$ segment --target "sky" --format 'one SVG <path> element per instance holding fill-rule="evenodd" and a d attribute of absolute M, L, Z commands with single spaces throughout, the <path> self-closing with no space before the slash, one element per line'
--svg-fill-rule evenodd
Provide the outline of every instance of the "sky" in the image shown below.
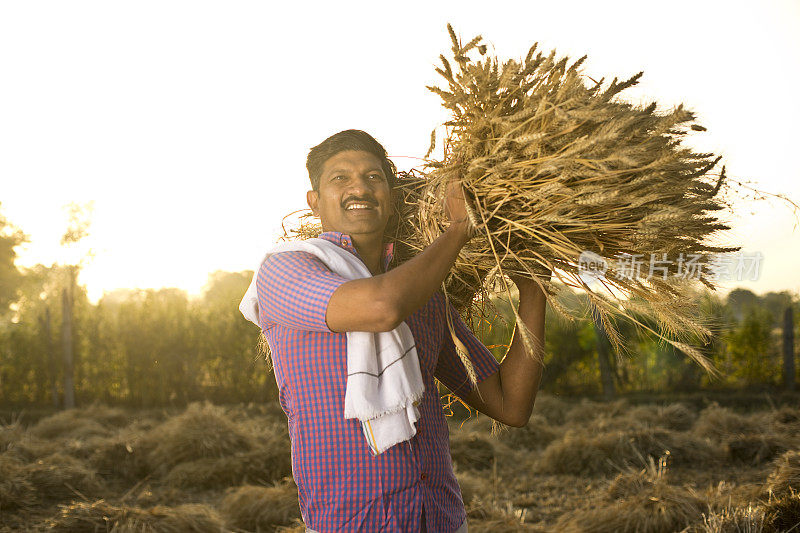
<path fill-rule="evenodd" d="M 337 131 L 352 128 L 367 130 L 381 142 L 401 170 L 419 165 L 428 147 L 430 131 L 448 119 L 439 98 L 425 88 L 441 82 L 434 69 L 440 53 L 449 54 L 448 21 L 465 42 L 480 33 L 494 56 L 520 59 L 533 43 L 574 60 L 588 54 L 580 72 L 595 79 L 627 78 L 644 70 L 640 83 L 620 94 L 631 103 L 656 101 L 663 112 L 683 103 L 708 131 L 691 135 L 686 146 L 722 155 L 729 176 L 800 203 L 797 126 L 800 122 L 800 1 L 677 1 L 659 4 L 629 1 L 340 3 L 223 1 L 34 1 L 0 3 L 0 213 L 27 234 L 31 241 L 18 249 L 20 265 L 86 259 L 80 279 L 93 301 L 114 288 L 178 287 L 198 295 L 213 270 L 252 270 L 281 232 L 282 217 L 304 207 L 308 185 L 305 158 L 309 149 Z M 758 280 L 722 283 L 722 290 L 743 286 L 759 293 L 776 290 L 800 291 L 800 225 L 786 202 L 741 200 L 723 242 L 740 244 L 746 253 L 762 253 Z M 67 203 L 93 204 L 91 233 L 75 250 L 64 250 L 58 243 L 67 226 Z"/>

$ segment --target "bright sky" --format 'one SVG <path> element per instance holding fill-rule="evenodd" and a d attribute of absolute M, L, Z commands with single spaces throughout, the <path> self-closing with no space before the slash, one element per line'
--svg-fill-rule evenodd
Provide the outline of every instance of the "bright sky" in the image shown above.
<path fill-rule="evenodd" d="M 723 154 L 729 175 L 800 202 L 800 173 L 797 162 L 800 116 L 800 1 L 677 1 L 658 5 L 639 2 L 452 2 L 358 3 L 158 1 L 96 1 L 0 2 L 0 212 L 29 235 L 32 241 L 21 250 L 21 265 L 64 260 L 58 242 L 66 227 L 65 203 L 94 201 L 93 227 L 85 243 L 95 254 L 80 278 L 95 299 L 113 288 L 176 286 L 198 294 L 211 271 L 253 269 L 267 247 L 278 237 L 282 216 L 304 206 L 307 177 L 304 165 L 308 149 L 333 133 L 350 128 L 366 129 L 385 145 L 400 169 L 416 165 L 427 149 L 431 129 L 447 118 L 438 98 L 424 86 L 439 83 L 438 54 L 449 54 L 448 21 L 466 41 L 480 32 L 490 45 L 490 52 L 503 58 L 522 57 L 533 42 L 576 59 L 588 53 L 582 72 L 596 79 L 627 78 L 643 69 L 640 84 L 621 93 L 632 101 L 657 101 L 662 111 L 683 102 L 709 131 L 692 135 L 692 148 Z M 779 201 L 740 205 L 729 240 L 764 256 L 759 281 L 735 283 L 760 293 L 770 290 L 800 290 L 800 230 L 789 208 Z"/>

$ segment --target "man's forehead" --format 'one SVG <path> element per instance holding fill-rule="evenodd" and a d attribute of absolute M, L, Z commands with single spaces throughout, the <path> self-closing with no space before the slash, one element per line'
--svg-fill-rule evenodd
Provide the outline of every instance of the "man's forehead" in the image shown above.
<path fill-rule="evenodd" d="M 364 151 L 347 150 L 335 154 L 326 160 L 323 166 L 323 172 L 348 172 L 354 170 L 383 171 L 381 160 L 372 153 Z"/>
<path fill-rule="evenodd" d="M 348 167 L 341 167 L 337 168 L 328 170 L 329 173 L 347 173 L 352 171 L 355 169 Z M 372 166 L 371 168 L 367 168 L 366 171 L 381 171 L 382 173 L 382 168 L 379 166 Z"/>

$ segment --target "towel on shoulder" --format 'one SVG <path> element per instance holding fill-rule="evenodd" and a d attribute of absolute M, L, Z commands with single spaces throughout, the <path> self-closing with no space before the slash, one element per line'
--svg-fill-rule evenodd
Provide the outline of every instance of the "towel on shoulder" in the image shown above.
<path fill-rule="evenodd" d="M 412 438 L 416 433 L 416 423 L 420 415 L 417 405 L 422 398 L 425 389 L 413 336 L 407 324 L 403 322 L 394 330 L 386 332 L 346 332 L 347 350 L 347 378 L 344 411 L 345 419 L 356 418 L 361 422 L 363 431 L 373 455 L 378 455 L 394 445 Z M 244 317 L 259 326 L 256 281 L 261 265 L 273 254 L 294 251 L 302 251 L 315 255 L 332 271 L 349 280 L 364 278 L 372 275 L 362 261 L 353 254 L 332 243 L 321 239 L 314 238 L 303 241 L 278 244 L 265 255 L 258 267 L 239 307 Z"/>

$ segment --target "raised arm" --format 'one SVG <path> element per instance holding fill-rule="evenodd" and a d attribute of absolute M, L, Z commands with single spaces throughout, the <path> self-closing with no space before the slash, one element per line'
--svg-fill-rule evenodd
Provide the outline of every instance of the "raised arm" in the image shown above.
<path fill-rule="evenodd" d="M 516 427 L 521 427 L 527 424 L 530 418 L 542 376 L 543 366 L 536 359 L 529 357 L 519 332 L 515 331 L 512 342 L 497 372 L 477 384 L 477 390 L 472 390 L 464 396 L 464 401 L 473 408 L 505 424 Z M 543 358 L 545 323 L 546 299 L 544 294 L 535 281 L 523 279 L 514 279 L 520 294 L 519 315 L 532 334 L 538 358 Z"/>
<path fill-rule="evenodd" d="M 446 205 L 451 223 L 447 230 L 421 253 L 390 271 L 373 277 L 350 281 L 339 286 L 331 296 L 326 312 L 326 321 L 330 329 L 337 332 L 354 331 L 389 331 L 395 328 L 416 310 L 425 304 L 445 279 L 461 249 L 469 241 L 471 228 L 466 214 L 464 194 L 461 184 L 453 183 L 448 189 Z"/>

